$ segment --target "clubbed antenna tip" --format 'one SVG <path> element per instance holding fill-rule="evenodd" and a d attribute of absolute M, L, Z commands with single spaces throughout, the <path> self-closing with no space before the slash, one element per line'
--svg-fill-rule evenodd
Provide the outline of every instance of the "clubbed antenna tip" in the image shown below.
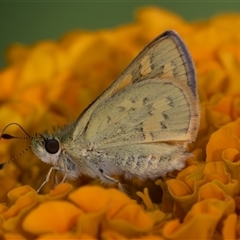
<path fill-rule="evenodd" d="M 4 163 L 0 164 L 0 170 L 2 170 L 7 164 L 8 163 Z"/>
<path fill-rule="evenodd" d="M 17 123 L 11 123 L 9 124 L 3 129 L 1 134 L 0 135 L 0 139 L 4 139 L 8 140 L 13 139 L 30 139 L 34 138 L 32 137 Z M 28 136 L 26 137 L 16 137 L 6 133 L 4 133 L 6 129 L 10 126 L 12 125 L 16 125 Z M 0 170 L 4 168 L 7 164 L 13 161 L 23 154 L 25 152 L 30 148 L 30 146 L 24 150 L 16 156 L 10 160 L 4 163 L 0 163 Z"/>
<path fill-rule="evenodd" d="M 11 139 L 16 138 L 16 137 L 9 134 L 5 134 L 5 133 L 1 135 L 1 138 L 6 139 Z"/>

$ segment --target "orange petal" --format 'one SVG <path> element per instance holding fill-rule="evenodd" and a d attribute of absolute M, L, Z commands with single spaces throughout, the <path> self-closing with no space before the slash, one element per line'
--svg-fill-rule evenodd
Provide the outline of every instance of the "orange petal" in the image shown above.
<path fill-rule="evenodd" d="M 65 183 L 60 183 L 62 184 L 58 184 L 55 188 L 50 190 L 49 194 L 45 195 L 46 197 L 47 198 L 57 200 L 62 200 L 66 198 L 71 191 L 72 191 L 73 187 L 71 184 Z"/>
<path fill-rule="evenodd" d="M 4 219 L 8 219 L 18 215 L 20 211 L 21 211 L 25 208 L 28 208 L 30 206 L 34 206 L 37 202 L 37 198 L 35 194 L 34 193 L 32 194 L 24 195 L 19 197 L 15 203 L 15 204 L 11 206 L 8 210 L 9 211 L 4 212 L 2 215 Z"/>
<path fill-rule="evenodd" d="M 7 240 L 14 240 L 12 239 L 17 240 L 26 240 L 26 238 L 22 235 L 18 233 L 7 233 L 3 235 L 4 239 Z"/>
<path fill-rule="evenodd" d="M 163 232 L 163 236 L 169 237 L 173 234 L 174 234 L 175 231 L 178 230 L 178 229 L 181 225 L 179 221 L 179 219 L 173 219 L 175 220 L 171 220 L 167 222 L 164 226 L 162 232 L 163 230 L 162 234 Z"/>
<path fill-rule="evenodd" d="M 183 196 L 190 195 L 193 193 L 189 187 L 183 182 L 176 179 L 171 179 L 166 182 L 169 190 L 171 194 L 171 195 L 179 197 Z"/>
<path fill-rule="evenodd" d="M 240 142 L 238 138 L 233 133 L 231 128 L 227 127 L 222 127 L 217 131 L 213 133 L 210 139 L 206 149 L 207 153 L 207 158 L 206 160 L 207 162 L 212 161 L 218 161 L 222 160 L 222 155 L 223 151 L 227 148 L 233 148 L 238 149 L 240 145 Z"/>
<path fill-rule="evenodd" d="M 228 215 L 226 219 L 224 220 L 223 224 L 222 233 L 223 239 L 233 239 L 231 240 L 237 239 L 236 237 L 237 221 L 238 216 L 234 213 L 229 215 Z"/>
<path fill-rule="evenodd" d="M 239 160 L 236 158 L 239 158 L 239 150 L 234 148 L 225 148 L 227 149 L 223 150 L 222 155 L 223 159 L 227 161 L 236 162 L 234 161 Z"/>
<path fill-rule="evenodd" d="M 108 218 L 114 218 L 116 214 L 118 214 L 121 209 L 125 207 L 125 206 L 129 204 L 135 203 L 137 202 L 131 199 L 125 194 L 116 189 L 112 188 L 110 189 L 108 189 L 107 192 L 110 198 L 111 202 L 111 206 L 108 210 L 107 214 Z"/>
<path fill-rule="evenodd" d="M 223 161 L 216 161 L 212 162 L 209 162 L 204 165 L 203 176 L 204 174 L 204 179 L 200 181 L 198 181 L 198 185 L 200 186 L 206 182 L 208 182 L 212 180 L 218 180 L 225 184 L 229 183 L 229 178 L 230 178 L 229 174 L 226 170 L 226 167 Z"/>
<path fill-rule="evenodd" d="M 4 204 L 0 204 L 0 214 L 1 214 L 8 210 L 8 207 Z"/>
<path fill-rule="evenodd" d="M 76 232 L 80 235 L 85 234 L 89 234 L 93 237 L 98 238 L 99 234 L 99 233 L 101 230 L 101 225 L 105 215 L 106 211 L 106 209 L 101 209 L 100 211 L 96 212 L 91 212 L 83 215 L 79 217 L 77 224 L 77 230 Z"/>
<path fill-rule="evenodd" d="M 231 176 L 231 178 L 237 180 L 239 183 L 240 181 L 240 177 L 239 173 L 240 161 L 234 162 L 233 162 L 223 159 L 223 160 L 225 164 L 227 169 L 228 169 L 229 173 Z"/>
<path fill-rule="evenodd" d="M 106 189 L 96 186 L 84 186 L 71 193 L 68 198 L 79 207 L 84 211 L 88 213 L 91 212 L 96 212 L 104 210 L 108 208 L 109 208 L 109 195 Z"/>
<path fill-rule="evenodd" d="M 217 225 L 219 221 L 223 216 L 234 212 L 234 204 L 233 200 L 227 201 L 222 201 L 215 199 L 207 199 L 196 203 L 188 213 L 181 225 L 176 219 L 166 223 L 163 229 L 162 233 L 165 238 L 176 239 L 211 239 L 215 231 Z M 201 228 L 198 227 L 201 226 Z"/>
<path fill-rule="evenodd" d="M 37 198 L 35 193 L 30 192 L 30 193 L 19 197 L 14 205 L 11 206 L 8 210 L 4 212 L 1 216 L 5 221 L 3 221 L 2 226 L 3 229 L 8 232 L 20 232 L 21 230 L 21 226 L 22 220 L 25 216 L 37 203 Z"/>
<path fill-rule="evenodd" d="M 29 186 L 28 185 L 24 185 L 26 186 L 23 186 L 16 188 L 12 190 L 8 193 L 8 198 L 12 203 L 15 202 L 16 202 L 16 201 L 19 197 L 24 195 L 30 192 L 31 192 L 37 196 L 37 194 L 35 190 Z"/>
<path fill-rule="evenodd" d="M 103 230 L 106 230 L 111 229 L 124 235 L 128 237 L 128 238 L 140 235 L 149 231 L 153 228 L 153 224 L 154 224 L 153 220 L 145 213 L 143 211 L 141 207 L 135 203 L 129 203 L 119 210 L 120 211 L 113 216 L 115 217 L 110 218 L 108 217 L 105 222 L 104 221 L 102 226 Z"/>
<path fill-rule="evenodd" d="M 199 188 L 198 195 L 198 201 L 200 201 L 206 199 L 213 198 L 221 200 L 225 200 L 226 199 L 228 195 L 220 188 L 215 184 L 211 182 L 210 182 L 203 185 Z"/>
<path fill-rule="evenodd" d="M 90 235 L 84 234 L 78 235 L 68 232 L 67 233 L 63 233 L 57 234 L 59 233 L 45 234 L 41 235 L 36 239 L 41 240 L 71 240 L 71 239 L 74 240 L 78 239 L 79 240 L 98 240 Z"/>
<path fill-rule="evenodd" d="M 48 201 L 50 202 L 45 202 L 41 204 L 36 208 L 29 213 L 23 221 L 23 227 L 25 231 L 35 234 L 41 234 L 51 232 L 62 233 L 71 230 L 76 224 L 78 217 L 82 214 L 81 210 L 72 204 L 67 202 L 61 201 Z"/>
<path fill-rule="evenodd" d="M 219 112 L 221 112 L 229 116 L 230 116 L 232 110 L 232 106 L 233 96 L 223 96 L 216 105 L 212 106 L 212 110 Z"/>
<path fill-rule="evenodd" d="M 123 235 L 122 235 L 119 233 L 115 231 L 111 230 L 105 230 L 107 231 L 103 231 L 101 234 L 102 239 L 106 239 L 119 240 L 126 240 L 129 238 L 127 238 Z"/>
<path fill-rule="evenodd" d="M 0 97 L 0 100 L 3 101 L 10 98 L 12 94 L 16 91 L 16 83 L 18 76 L 18 69 L 17 69 L 12 66 L 10 67 L 5 69 L 1 71 L 0 72 L 0 79 L 2 88 L 1 89 L 2 93 Z"/>

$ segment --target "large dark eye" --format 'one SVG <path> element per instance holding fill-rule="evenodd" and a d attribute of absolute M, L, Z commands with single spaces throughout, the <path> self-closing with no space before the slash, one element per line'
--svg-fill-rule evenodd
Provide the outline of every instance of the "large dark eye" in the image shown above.
<path fill-rule="evenodd" d="M 45 148 L 48 153 L 53 154 L 57 153 L 59 149 L 59 142 L 55 139 L 46 139 L 45 142 Z"/>

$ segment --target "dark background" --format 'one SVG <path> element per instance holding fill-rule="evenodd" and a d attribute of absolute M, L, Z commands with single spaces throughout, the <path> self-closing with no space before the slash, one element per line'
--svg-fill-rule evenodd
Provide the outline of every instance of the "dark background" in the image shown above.
<path fill-rule="evenodd" d="M 93 30 L 101 28 L 111 28 L 122 24 L 131 23 L 134 19 L 134 12 L 140 7 L 152 5 L 161 7 L 172 11 L 189 21 L 194 21 L 208 18 L 216 14 L 226 12 L 240 12 L 240 0 L 236 1 L 188 1 L 113 1 L 50 1 L 0 1 L 0 69 L 7 65 L 4 56 L 6 47 L 13 43 L 17 42 L 25 44 L 30 44 L 45 39 L 51 39 L 56 40 L 64 34 L 72 30 L 81 29 L 88 29 Z M 238 32 L 240 29 L 236 29 Z"/>

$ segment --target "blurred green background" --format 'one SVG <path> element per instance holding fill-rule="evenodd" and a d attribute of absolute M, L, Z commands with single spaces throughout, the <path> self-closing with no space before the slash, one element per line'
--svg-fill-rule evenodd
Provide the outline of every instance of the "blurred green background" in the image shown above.
<path fill-rule="evenodd" d="M 161 7 L 173 11 L 189 21 L 194 21 L 208 18 L 216 14 L 224 12 L 240 12 L 240 0 L 236 1 L 181 1 L 113 1 L 48 1 L 10 1 L 0 1 L 0 68 L 2 68 L 7 64 L 5 58 L 5 51 L 8 46 L 17 42 L 25 44 L 30 44 L 45 39 L 57 39 L 67 32 L 78 29 L 88 29 L 92 30 L 102 28 L 111 28 L 119 25 L 128 23 L 134 21 L 134 12 L 140 7 L 152 5 Z"/>

